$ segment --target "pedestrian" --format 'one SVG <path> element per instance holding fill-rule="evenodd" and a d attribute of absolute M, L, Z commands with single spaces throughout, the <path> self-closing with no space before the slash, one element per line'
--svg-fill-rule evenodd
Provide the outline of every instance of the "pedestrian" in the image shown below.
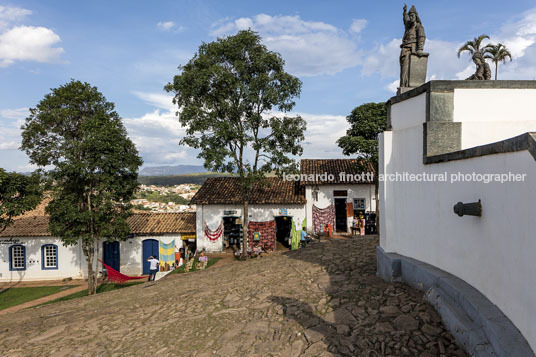
<path fill-rule="evenodd" d="M 158 272 L 159 260 L 152 256 L 150 256 L 147 260 L 150 264 L 149 271 L 150 269 L 150 274 L 148 280 L 149 281 L 154 281 L 155 279 L 156 273 Z"/>

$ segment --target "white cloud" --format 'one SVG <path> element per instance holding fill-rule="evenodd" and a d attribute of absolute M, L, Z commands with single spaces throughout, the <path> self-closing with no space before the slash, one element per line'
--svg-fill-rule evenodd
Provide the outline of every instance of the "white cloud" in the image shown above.
<path fill-rule="evenodd" d="M 168 21 L 164 22 L 159 22 L 157 23 L 157 27 L 162 30 L 167 31 L 171 29 L 175 26 L 175 23 L 172 21 Z"/>
<path fill-rule="evenodd" d="M 15 141 L 9 141 L 5 142 L 3 141 L 1 142 L 0 143 L 0 150 L 13 149 L 18 149 L 18 148 L 20 145 L 20 143 Z"/>
<path fill-rule="evenodd" d="M 51 30 L 43 27 L 23 26 L 17 26 L 6 31 L 0 34 L 0 67 L 5 67 L 17 61 L 57 62 L 60 54 L 64 52 L 63 48 L 59 47 L 53 47 L 61 40 L 59 36 Z"/>
<path fill-rule="evenodd" d="M 0 30 L 8 27 L 14 23 L 18 23 L 19 22 L 32 13 L 31 11 L 26 9 L 14 7 L 6 6 L 0 6 Z"/>
<path fill-rule="evenodd" d="M 161 109 L 167 110 L 171 110 L 174 106 L 172 102 L 173 96 L 159 93 L 151 93 L 135 91 L 132 93 L 147 103 Z"/>
<path fill-rule="evenodd" d="M 352 23 L 350 27 L 350 32 L 356 33 L 360 33 L 366 26 L 368 22 L 367 21 L 366 19 L 353 19 Z"/>
<path fill-rule="evenodd" d="M 386 88 L 389 92 L 393 93 L 397 93 L 396 92 L 399 86 L 399 82 L 401 82 L 397 79 L 387 85 Z"/>
<path fill-rule="evenodd" d="M 171 21 L 167 21 L 165 22 L 158 22 L 156 26 L 157 26 L 157 28 L 163 31 L 169 31 L 173 30 L 175 32 L 179 32 L 184 30 L 185 28 L 184 26 L 180 26 L 175 23 L 176 22 Z"/>
<path fill-rule="evenodd" d="M 342 149 L 338 147 L 336 142 L 340 137 L 345 135 L 348 124 L 345 116 L 326 114 L 313 114 L 307 113 L 294 112 L 290 113 L 271 113 L 272 115 L 279 116 L 287 115 L 288 116 L 300 115 L 307 123 L 304 142 L 302 144 L 304 150 L 301 158 L 332 158 L 343 157 Z"/>
<path fill-rule="evenodd" d="M 232 20 L 225 19 L 214 24 L 210 33 L 213 36 L 220 36 L 232 34 L 240 30 L 251 29 L 258 32 L 262 38 L 264 43 L 269 49 L 280 53 L 284 59 L 289 72 L 302 76 L 313 76 L 327 74 L 334 74 L 355 66 L 359 63 L 360 55 L 356 44 L 345 31 L 339 29 L 332 25 L 321 22 L 306 21 L 297 16 L 272 16 L 265 14 L 261 14 L 248 18 L 243 18 Z"/>

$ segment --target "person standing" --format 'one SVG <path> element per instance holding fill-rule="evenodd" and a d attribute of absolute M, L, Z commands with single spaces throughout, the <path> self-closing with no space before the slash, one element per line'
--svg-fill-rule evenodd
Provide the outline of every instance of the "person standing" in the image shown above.
<path fill-rule="evenodd" d="M 150 256 L 147 260 L 150 264 L 149 271 L 150 269 L 150 274 L 148 280 L 149 281 L 154 281 L 155 279 L 156 274 L 158 271 L 159 264 L 159 260 L 152 256 Z"/>

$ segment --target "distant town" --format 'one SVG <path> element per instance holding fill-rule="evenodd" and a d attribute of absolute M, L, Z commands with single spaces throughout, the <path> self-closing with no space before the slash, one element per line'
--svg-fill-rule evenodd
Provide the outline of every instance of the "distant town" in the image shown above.
<path fill-rule="evenodd" d="M 201 185 L 193 184 L 184 184 L 169 186 L 149 185 L 141 184 L 135 195 L 135 198 L 131 202 L 135 210 L 157 212 L 195 212 L 195 208 L 190 207 L 189 203 L 191 199 L 199 189 Z"/>

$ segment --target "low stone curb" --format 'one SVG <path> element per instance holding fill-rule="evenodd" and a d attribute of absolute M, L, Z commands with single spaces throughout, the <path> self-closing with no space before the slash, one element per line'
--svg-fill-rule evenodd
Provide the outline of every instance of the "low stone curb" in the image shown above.
<path fill-rule="evenodd" d="M 424 292 L 426 298 L 436 309 L 441 316 L 445 326 L 468 353 L 474 356 L 536 356 L 527 341 L 509 319 L 503 314 L 501 310 L 476 289 L 462 280 L 449 273 L 423 262 L 394 253 L 386 253 L 379 245 L 376 249 L 377 261 L 377 275 L 386 281 L 393 282 L 404 282 L 411 286 Z"/>

